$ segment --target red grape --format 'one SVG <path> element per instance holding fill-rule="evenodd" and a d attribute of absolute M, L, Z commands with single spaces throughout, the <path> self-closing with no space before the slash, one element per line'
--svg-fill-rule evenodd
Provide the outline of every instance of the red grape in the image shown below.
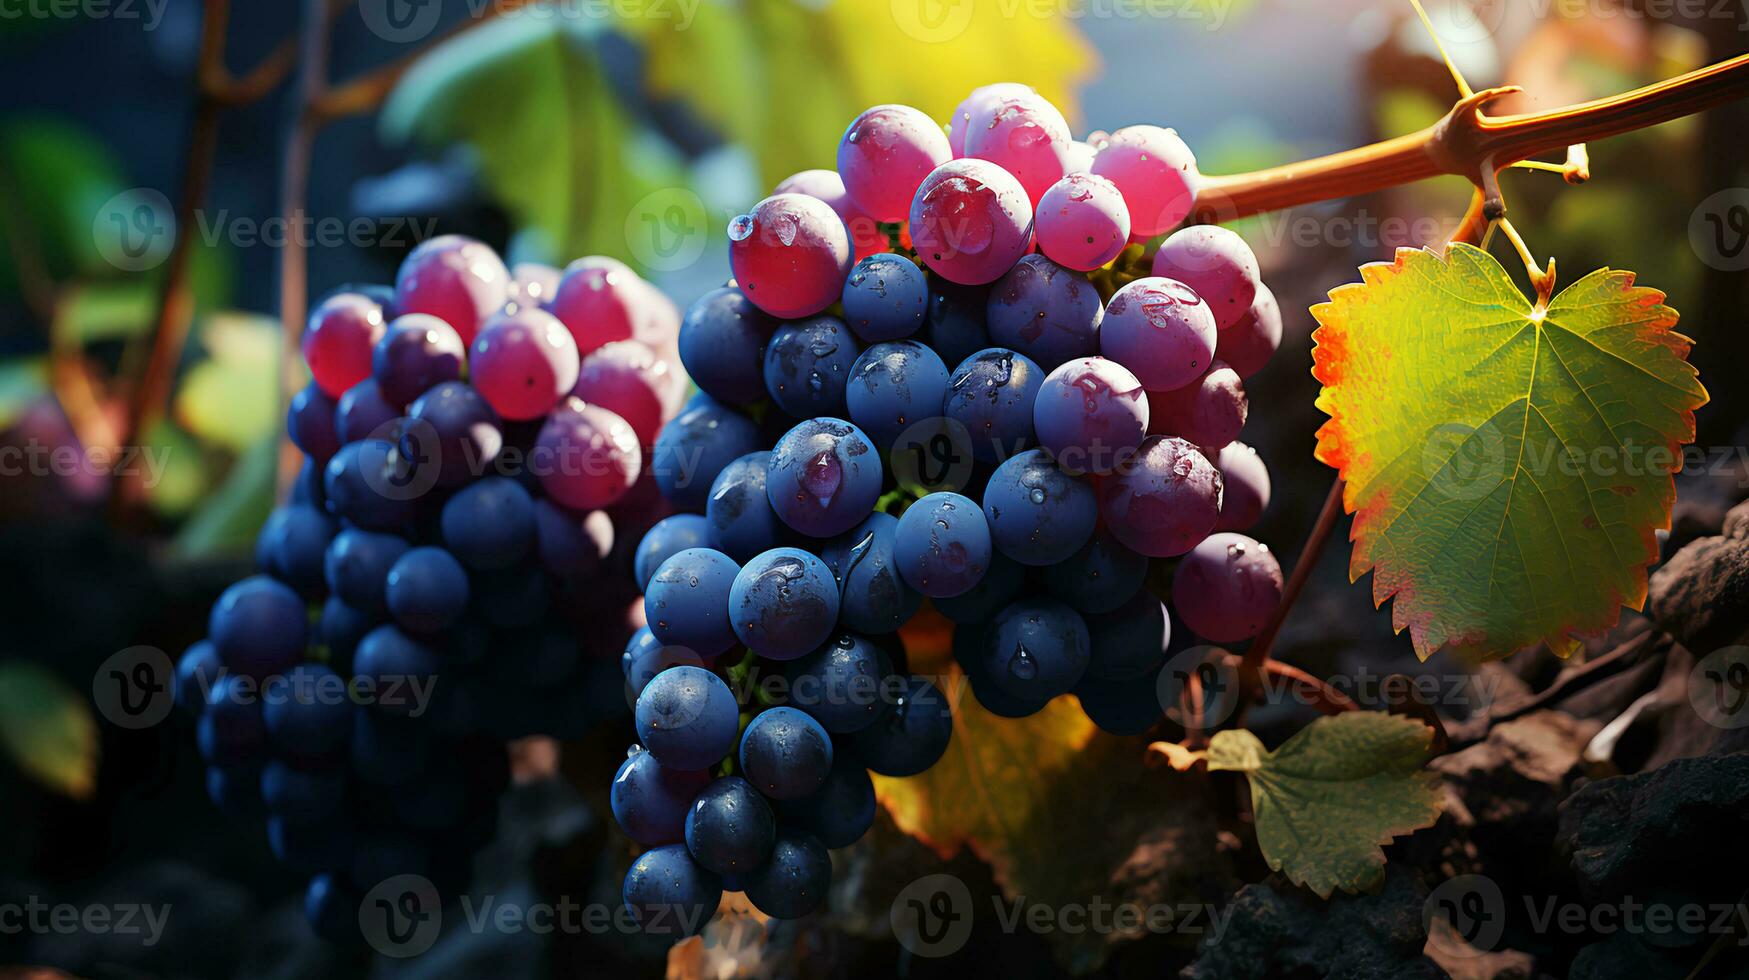
<path fill-rule="evenodd" d="M 910 210 L 910 232 L 920 258 L 934 271 L 950 281 L 964 285 L 978 285 L 993 282 L 1007 272 L 1030 248 L 1033 211 L 1025 190 L 1013 176 L 997 165 L 984 160 L 962 159 L 943 164 L 928 176 L 919 188 Z"/>
<path fill-rule="evenodd" d="M 1198 448 L 1179 438 L 1151 436 L 1118 472 L 1100 482 L 1100 513 L 1116 538 L 1131 549 L 1152 557 L 1172 557 L 1187 552 L 1208 535 L 1220 513 L 1222 483 L 1218 472 Z"/>
<path fill-rule="evenodd" d="M 605 345 L 585 358 L 572 394 L 589 404 L 605 408 L 623 418 L 636 434 L 640 445 L 652 446 L 666 414 L 662 394 L 672 373 L 667 362 L 659 358 L 646 346 L 635 341 L 621 341 Z"/>
<path fill-rule="evenodd" d="M 617 260 L 602 256 L 591 256 L 576 260 L 566 269 L 547 309 L 562 322 L 574 338 L 579 355 L 584 357 L 606 343 L 635 338 L 639 303 L 643 298 L 636 285 L 642 281 L 630 268 Z"/>
<path fill-rule="evenodd" d="M 1051 185 L 1038 202 L 1035 229 L 1040 249 L 1056 263 L 1075 270 L 1088 271 L 1101 267 L 1116 258 L 1128 242 L 1131 231 L 1128 209 L 1116 186 L 1104 177 L 1086 173 L 1070 173 Z"/>
<path fill-rule="evenodd" d="M 1177 281 L 1154 277 L 1146 277 L 1130 282 L 1117 291 L 1108 302 L 1098 335 L 1102 354 L 1127 366 L 1150 391 L 1170 390 L 1190 383 L 1206 372 L 1215 354 L 1217 334 L 1213 316 L 1206 303 L 1189 287 Z"/>
<path fill-rule="evenodd" d="M 1248 400 L 1239 375 L 1218 359 L 1203 377 L 1183 387 L 1169 391 L 1148 393 L 1151 410 L 1150 433 L 1179 436 L 1206 450 L 1220 449 L 1236 439 L 1248 417 Z"/>
<path fill-rule="evenodd" d="M 814 197 L 798 194 L 778 194 L 762 200 L 748 213 L 731 220 L 729 227 L 731 270 L 748 299 L 763 311 L 783 319 L 797 319 L 817 314 L 838 300 L 852 260 L 846 227 L 829 205 Z"/>
<path fill-rule="evenodd" d="M 428 240 L 415 248 L 400 267 L 396 284 L 398 314 L 421 313 L 434 316 L 449 324 L 461 338 L 464 345 L 471 343 L 483 321 L 503 309 L 511 295 L 511 275 L 501 259 L 489 246 L 469 238 L 451 235 Z"/>
<path fill-rule="evenodd" d="M 1229 643 L 1254 638 L 1264 627 L 1282 600 L 1283 578 L 1279 564 L 1267 546 L 1241 534 L 1226 532 L 1212 534 L 1185 556 L 1175 571 L 1172 590 L 1173 605 L 1183 622 L 1204 639 L 1218 643 Z"/>
<path fill-rule="evenodd" d="M 1194 157 L 1174 130 L 1142 125 L 1123 128 L 1113 133 L 1096 154 L 1092 172 L 1109 178 L 1122 193 L 1129 210 L 1133 237 L 1144 238 L 1166 232 L 1189 214 L 1193 204 L 1197 177 Z"/>
<path fill-rule="evenodd" d="M 981 115 L 984 110 L 1004 99 L 1033 93 L 1031 87 L 1018 83 L 994 83 L 978 87 L 957 106 L 949 123 L 948 138 L 950 150 L 955 157 L 966 157 L 965 147 L 967 132 L 973 117 Z"/>
<path fill-rule="evenodd" d="M 1250 376 L 1263 368 L 1280 343 L 1282 336 L 1282 321 L 1279 306 L 1272 292 L 1263 284 L 1259 283 L 1250 310 L 1229 328 L 1220 332 L 1216 356 L 1227 363 L 1243 378 Z"/>
<path fill-rule="evenodd" d="M 1241 442 L 1234 441 L 1219 450 L 1218 466 L 1222 476 L 1223 491 L 1221 513 L 1215 529 L 1223 531 L 1245 531 L 1255 525 L 1268 505 L 1271 494 L 1271 483 L 1267 467 L 1255 449 Z"/>
<path fill-rule="evenodd" d="M 853 259 L 859 260 L 869 255 L 887 251 L 889 247 L 888 239 L 876 220 L 856 206 L 850 198 L 838 173 L 832 170 L 814 169 L 799 172 L 779 183 L 774 190 L 774 194 L 797 193 L 815 197 L 827 203 L 839 216 L 846 226 L 854 251 Z"/>
<path fill-rule="evenodd" d="M 360 293 L 339 293 L 328 298 L 313 312 L 301 341 L 303 355 L 318 386 L 329 396 L 337 399 L 353 386 L 371 376 L 372 350 L 387 328 L 384 311 L 379 303 Z"/>
<path fill-rule="evenodd" d="M 1249 310 L 1262 279 L 1255 255 L 1241 237 L 1228 229 L 1210 224 L 1180 229 L 1163 242 L 1152 264 L 1152 275 L 1183 282 L 1194 290 L 1209 304 L 1218 328 L 1223 330 L 1235 324 Z"/>
<path fill-rule="evenodd" d="M 469 360 L 471 383 L 502 418 L 513 420 L 530 420 L 546 414 L 570 391 L 577 380 L 580 360 L 574 339 L 557 318 L 540 309 L 525 309 L 513 314 L 502 314 L 488 321 L 474 341 Z"/>
<path fill-rule="evenodd" d="M 837 150 L 837 168 L 850 197 L 858 207 L 880 222 L 904 221 L 918 186 L 935 168 L 953 157 L 946 137 L 936 122 L 919 110 L 905 105 L 878 105 L 863 112 L 847 127 Z"/>
<path fill-rule="evenodd" d="M 1027 193 L 1029 201 L 1036 205 L 1047 189 L 1068 172 L 1072 139 L 1067 122 L 1054 106 L 1033 92 L 987 104 L 983 111 L 974 115 L 966 132 L 965 156 L 993 161 L 1015 176 Z"/>
<path fill-rule="evenodd" d="M 608 410 L 570 397 L 552 412 L 539 434 L 530 462 L 547 494 L 561 504 L 579 512 L 609 506 L 623 497 L 636 481 L 641 469 L 641 455 L 637 436 L 623 418 Z"/>

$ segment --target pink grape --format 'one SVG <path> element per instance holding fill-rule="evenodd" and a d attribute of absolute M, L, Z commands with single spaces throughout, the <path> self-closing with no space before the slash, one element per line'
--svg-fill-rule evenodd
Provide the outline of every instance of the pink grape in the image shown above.
<path fill-rule="evenodd" d="M 1271 494 L 1271 483 L 1267 467 L 1256 449 L 1235 440 L 1220 450 L 1217 465 L 1222 475 L 1223 493 L 1220 517 L 1216 525 L 1218 531 L 1245 531 L 1255 525 L 1268 505 Z"/>
<path fill-rule="evenodd" d="M 502 418 L 521 421 L 542 417 L 570 392 L 578 377 L 580 360 L 575 340 L 556 317 L 540 309 L 528 309 L 491 318 L 476 337 L 469 355 L 470 382 Z"/>
<path fill-rule="evenodd" d="M 1031 244 L 1032 207 L 1024 189 L 1013 176 L 995 164 L 983 160 L 960 159 L 941 165 L 923 181 L 911 206 L 909 230 L 919 256 L 929 268 L 950 281 L 963 285 L 981 285 L 999 279 L 1027 252 Z"/>
<path fill-rule="evenodd" d="M 1015 176 L 1026 190 L 1029 201 L 1036 205 L 1047 189 L 1068 172 L 1072 139 L 1068 125 L 1058 109 L 1032 92 L 988 104 L 972 118 L 966 134 L 965 156 L 993 161 Z"/>
<path fill-rule="evenodd" d="M 1210 535 L 1181 560 L 1175 572 L 1172 589 L 1173 605 L 1181 620 L 1203 639 L 1218 643 L 1232 643 L 1255 637 L 1266 625 L 1281 601 L 1284 580 L 1279 563 L 1266 546 L 1242 534 L 1224 532 Z"/>
<path fill-rule="evenodd" d="M 1256 257 L 1242 237 L 1228 229 L 1211 224 L 1183 228 L 1169 236 L 1162 244 L 1152 264 L 1153 275 L 1183 282 L 1194 290 L 1210 305 L 1218 329 L 1224 330 L 1233 325 L 1249 310 L 1262 279 Z"/>
<path fill-rule="evenodd" d="M 669 365 L 646 346 L 636 341 L 618 341 L 601 347 L 584 360 L 572 394 L 589 404 L 603 407 L 618 415 L 630 425 L 642 446 L 652 446 L 667 413 L 663 394 L 668 385 Z"/>
<path fill-rule="evenodd" d="M 1082 357 L 1065 362 L 1046 377 L 1034 401 L 1034 430 L 1040 445 L 1051 452 L 1060 467 L 1071 474 L 1111 471 L 1132 455 L 1148 433 L 1150 406 L 1138 379 L 1122 365 L 1101 357 Z"/>
<path fill-rule="evenodd" d="M 511 296 L 511 275 L 499 256 L 488 245 L 469 238 L 451 235 L 428 240 L 416 247 L 403 263 L 396 278 L 397 314 L 424 313 L 448 322 L 465 344 L 470 344 L 484 320 L 502 311 Z"/>
<path fill-rule="evenodd" d="M 1006 82 L 987 84 L 972 91 L 956 108 L 950 121 L 948 135 L 950 150 L 955 157 L 966 157 L 965 146 L 967 131 L 973 116 L 980 115 L 985 108 L 1004 99 L 1033 93 L 1033 89 L 1025 84 Z"/>
<path fill-rule="evenodd" d="M 446 321 L 428 314 L 413 313 L 400 316 L 390 323 L 373 351 L 372 374 L 383 400 L 396 408 L 404 407 L 436 384 L 460 378 L 467 359 L 467 348 L 456 330 Z"/>
<path fill-rule="evenodd" d="M 1152 557 L 1172 557 L 1186 553 L 1209 534 L 1220 514 L 1222 485 L 1218 471 L 1202 452 L 1183 439 L 1150 435 L 1137 452 L 1120 470 L 1100 482 L 1099 512 L 1116 539 L 1131 549 Z"/>
<path fill-rule="evenodd" d="M 1142 125 L 1123 128 L 1113 133 L 1097 151 L 1091 172 L 1109 178 L 1122 193 L 1130 213 L 1133 237 L 1145 238 L 1165 232 L 1183 220 L 1191 212 L 1197 179 L 1194 156 L 1174 130 Z"/>
<path fill-rule="evenodd" d="M 846 226 L 854 251 L 854 259 L 859 260 L 867 256 L 887 251 L 890 247 L 888 239 L 876 220 L 856 206 L 851 200 L 838 173 L 832 170 L 814 169 L 799 172 L 779 183 L 774 190 L 774 194 L 799 193 L 820 199 L 829 205 L 839 216 Z"/>
<path fill-rule="evenodd" d="M 918 186 L 937 167 L 953 157 L 945 134 L 929 116 L 911 106 L 888 104 L 875 106 L 861 113 L 847 128 L 837 150 L 837 169 L 852 201 L 867 214 L 882 222 L 904 221 Z"/>
<path fill-rule="evenodd" d="M 563 275 L 562 270 L 540 263 L 520 263 L 512 269 L 513 279 L 509 303 L 517 308 L 543 308 L 553 299 Z"/>
<path fill-rule="evenodd" d="M 1114 260 L 1128 242 L 1131 232 L 1128 208 L 1115 184 L 1103 177 L 1087 173 L 1070 173 L 1050 186 L 1039 201 L 1035 221 L 1035 231 L 1040 249 L 1057 264 L 1080 271 L 1091 271 Z"/>
<path fill-rule="evenodd" d="M 1207 304 L 1189 287 L 1174 280 L 1146 276 L 1130 282 L 1117 291 L 1106 305 L 1106 314 L 1100 328 L 1101 353 L 1129 368 L 1149 391 L 1169 390 L 1189 384 L 1207 371 L 1215 352 L 1218 332 Z"/>
<path fill-rule="evenodd" d="M 1249 311 L 1229 328 L 1220 332 L 1216 356 L 1227 363 L 1244 379 L 1262 369 L 1279 346 L 1282 336 L 1282 318 L 1276 298 L 1266 285 L 1259 283 Z"/>
<path fill-rule="evenodd" d="M 758 308 L 782 319 L 797 319 L 814 315 L 837 301 L 852 262 L 846 226 L 824 201 L 801 194 L 778 194 L 762 200 L 751 211 L 732 220 L 729 225 L 731 269 L 746 297 Z"/>
<path fill-rule="evenodd" d="M 379 303 L 359 293 L 340 293 L 326 299 L 312 314 L 301 342 L 302 352 L 317 385 L 331 398 L 338 398 L 355 385 L 371 376 L 372 350 L 387 328 L 385 314 Z"/>
<path fill-rule="evenodd" d="M 530 459 L 548 496 L 567 507 L 580 512 L 608 506 L 623 498 L 637 481 L 642 463 L 637 435 L 626 421 L 606 408 L 586 404 L 575 398 L 568 398 L 553 411 L 539 433 L 534 450 L 537 455 Z"/>
<path fill-rule="evenodd" d="M 606 343 L 634 338 L 641 295 L 638 288 L 642 281 L 625 263 L 605 256 L 591 256 L 575 260 L 565 271 L 547 309 L 562 322 L 574 338 L 579 355 L 584 357 Z"/>
<path fill-rule="evenodd" d="M 1191 384 L 1169 391 L 1149 393 L 1148 398 L 1152 415 L 1150 433 L 1179 436 L 1206 450 L 1217 450 L 1231 443 L 1240 433 L 1248 417 L 1248 400 L 1241 380 L 1236 372 L 1223 362 L 1216 360 L 1207 373 Z"/>

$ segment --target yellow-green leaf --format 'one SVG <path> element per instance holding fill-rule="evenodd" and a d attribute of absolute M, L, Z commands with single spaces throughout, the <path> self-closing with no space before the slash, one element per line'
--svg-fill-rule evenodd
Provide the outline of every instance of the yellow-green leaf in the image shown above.
<path fill-rule="evenodd" d="M 99 748 L 96 725 L 85 702 L 59 678 L 33 663 L 14 661 L 0 664 L 0 745 L 23 771 L 52 789 L 81 800 L 89 797 L 94 789 Z"/>
<path fill-rule="evenodd" d="M 1344 505 L 1353 514 L 1351 578 L 1372 572 L 1375 603 L 1393 600 L 1393 626 L 1408 630 L 1422 659 L 1448 643 L 1473 657 L 1501 656 L 1541 641 L 1563 654 L 1577 646 L 1579 636 L 1613 626 L 1623 605 L 1639 609 L 1646 596 L 1647 567 L 1657 556 L 1655 530 L 1668 527 L 1682 445 L 1694 438 L 1694 410 L 1708 399 L 1686 357 L 1692 342 L 1674 331 L 1678 316 L 1658 290 L 1636 286 L 1633 272 L 1595 271 L 1557 294 L 1545 309 L 1533 305 L 1487 252 L 1460 243 L 1443 258 L 1428 250 L 1399 249 L 1395 262 L 1363 266 L 1362 283 L 1340 286 L 1314 312 L 1314 374 L 1324 387 L 1316 405 L 1331 417 L 1318 432 L 1317 458 L 1337 468 L 1346 482 Z"/>
<path fill-rule="evenodd" d="M 1440 812 L 1437 777 L 1421 769 L 1431 746 L 1432 731 L 1419 721 L 1381 713 L 1356 711 L 1317 719 L 1271 753 L 1247 730 L 1222 730 L 1211 739 L 1207 754 L 1208 769 L 1240 771 L 1249 778 L 1258 844 L 1269 867 L 1326 898 L 1337 888 L 1352 892 L 1374 887 L 1383 880 L 1385 859 L 1381 847 L 1395 837 L 1432 824 Z"/>
<path fill-rule="evenodd" d="M 188 371 L 175 398 L 176 417 L 188 431 L 199 438 L 240 453 L 279 428 L 278 373 L 281 339 L 277 321 L 247 314 L 228 313 L 209 316 L 201 332 L 201 341 L 209 356 Z"/>

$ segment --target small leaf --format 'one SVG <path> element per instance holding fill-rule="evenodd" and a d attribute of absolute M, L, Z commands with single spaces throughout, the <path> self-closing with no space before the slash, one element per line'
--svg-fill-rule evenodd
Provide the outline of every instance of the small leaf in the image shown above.
<path fill-rule="evenodd" d="M 1259 848 L 1270 867 L 1326 898 L 1337 888 L 1352 892 L 1372 888 L 1383 880 L 1385 859 L 1381 847 L 1395 837 L 1431 825 L 1441 812 L 1436 775 L 1422 770 L 1431 745 L 1432 731 L 1419 721 L 1379 713 L 1355 711 L 1317 719 L 1271 753 L 1250 731 L 1228 730 L 1214 734 L 1207 753 L 1208 769 L 1240 771 L 1249 777 Z"/>
<path fill-rule="evenodd" d="M 280 427 L 278 392 L 281 336 L 276 320 L 236 312 L 209 316 L 200 337 L 210 357 L 189 370 L 174 401 L 178 419 L 193 436 L 241 453 Z"/>
<path fill-rule="evenodd" d="M 1459 243 L 1442 259 L 1430 250 L 1398 249 L 1395 262 L 1363 266 L 1363 283 L 1340 286 L 1317 308 L 1313 375 L 1325 386 L 1316 405 L 1332 417 L 1319 429 L 1316 454 L 1345 479 L 1344 506 L 1353 514 L 1351 579 L 1372 571 L 1375 604 L 1393 600 L 1393 626 L 1408 630 L 1422 659 L 1449 643 L 1472 657 L 1499 657 L 1542 640 L 1563 655 L 1577 646 L 1579 636 L 1615 625 L 1623 605 L 1640 609 L 1646 597 L 1648 564 L 1659 554 L 1654 531 L 1668 526 L 1682 444 L 1694 439 L 1694 411 L 1708 399 L 1686 357 L 1692 342 L 1674 330 L 1678 318 L 1659 291 L 1634 285 L 1634 273 L 1600 269 L 1556 295 L 1546 310 L 1534 308 L 1495 259 L 1480 249 Z"/>
<path fill-rule="evenodd" d="M 179 530 L 172 544 L 172 553 L 179 558 L 195 558 L 218 554 L 248 554 L 256 537 L 273 509 L 275 496 L 275 469 L 279 446 L 277 438 L 268 435 L 235 461 L 222 484 L 204 500 Z"/>
<path fill-rule="evenodd" d="M 1170 767 L 1176 771 L 1188 771 L 1198 762 L 1206 760 L 1208 756 L 1207 751 L 1193 750 L 1181 744 L 1161 741 L 1149 744 L 1150 751 L 1157 753 L 1164 757 Z"/>
<path fill-rule="evenodd" d="M 85 702 L 57 676 L 30 662 L 15 661 L 0 663 L 0 745 L 22 770 L 52 789 L 78 799 L 89 798 L 94 789 L 99 748 L 96 725 Z"/>

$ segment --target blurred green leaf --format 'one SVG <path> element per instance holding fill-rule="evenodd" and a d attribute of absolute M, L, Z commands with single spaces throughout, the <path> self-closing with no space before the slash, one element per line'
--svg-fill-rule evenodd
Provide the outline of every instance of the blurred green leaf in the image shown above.
<path fill-rule="evenodd" d="M 222 484 L 206 498 L 178 532 L 172 544 L 172 555 L 185 559 L 220 554 L 249 553 L 257 535 L 274 507 L 276 466 L 279 449 L 278 436 L 270 436 L 259 441 L 235 462 Z"/>
<path fill-rule="evenodd" d="M 153 321 L 157 305 L 157 290 L 151 282 L 137 277 L 117 281 L 92 283 L 67 292 L 56 310 L 61 335 L 79 344 L 134 335 L 145 332 Z"/>
<path fill-rule="evenodd" d="M 7 261 L 0 262 L 0 293 L 16 293 L 19 284 L 10 249 L 23 248 L 36 257 L 47 275 L 56 280 L 116 272 L 100 256 L 93 234 L 93 223 L 106 202 L 129 186 L 113 153 L 98 139 L 75 124 L 53 117 L 15 117 L 0 124 L 0 194 L 7 195 L 6 207 L 0 209 L 0 241 L 7 245 Z"/>
<path fill-rule="evenodd" d="M 414 139 L 431 146 L 462 142 L 477 151 L 483 179 L 491 193 L 525 226 L 537 229 L 567 257 L 598 251 L 618 255 L 627 252 L 625 226 L 636 202 L 664 183 L 675 184 L 674 164 L 653 151 L 652 141 L 638 139 L 602 67 L 596 44 L 602 34 L 577 17 L 507 15 L 428 53 L 405 77 L 384 108 L 380 122 L 387 139 Z"/>
<path fill-rule="evenodd" d="M 10 428 L 30 405 L 49 393 L 47 374 L 47 362 L 45 357 L 28 357 L 8 360 L 0 363 L 0 429 Z"/>
<path fill-rule="evenodd" d="M 99 749 L 96 725 L 84 700 L 58 677 L 33 663 L 15 661 L 0 663 L 0 745 L 23 771 L 52 789 L 78 799 L 88 798 L 94 790 Z"/>
<path fill-rule="evenodd" d="M 1406 87 L 1399 87 L 1384 91 L 1377 96 L 1373 116 L 1381 138 L 1390 138 L 1415 132 L 1440 119 L 1449 109 L 1428 92 Z"/>
<path fill-rule="evenodd" d="M 228 312 L 209 316 L 202 325 L 201 342 L 209 356 L 188 371 L 175 398 L 175 416 L 192 435 L 204 441 L 242 453 L 279 427 L 278 372 L 281 337 L 276 320 L 244 313 Z"/>
<path fill-rule="evenodd" d="M 185 432 L 168 422 L 160 420 L 143 437 L 144 451 L 150 454 L 154 469 L 148 472 L 151 478 L 146 487 L 148 498 L 154 510 L 166 517 L 174 518 L 186 515 L 198 504 L 210 485 L 208 470 L 209 463 L 198 442 Z"/>

